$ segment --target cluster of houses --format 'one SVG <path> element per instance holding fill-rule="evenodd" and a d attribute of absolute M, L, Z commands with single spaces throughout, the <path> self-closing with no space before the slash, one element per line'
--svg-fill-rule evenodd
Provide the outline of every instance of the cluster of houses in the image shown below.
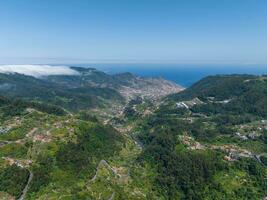
<path fill-rule="evenodd" d="M 232 99 L 228 99 L 217 101 L 216 102 L 215 97 L 208 97 L 208 99 L 207 97 L 208 101 L 212 103 L 225 104 L 229 103 L 231 100 Z"/>
<path fill-rule="evenodd" d="M 184 108 L 189 109 L 189 105 L 188 107 L 184 102 L 177 102 L 176 105 L 177 108 Z"/>
<path fill-rule="evenodd" d="M 205 149 L 205 146 L 196 141 L 191 137 L 187 135 L 180 135 L 179 138 L 182 143 L 188 147 L 188 149 L 193 150 L 198 150 Z"/>
<path fill-rule="evenodd" d="M 239 127 L 239 131 L 234 134 L 239 138 L 243 140 L 254 139 L 258 138 L 264 130 L 267 130 L 267 120 L 261 120 L 261 122 L 253 125 L 246 124 L 244 125 L 240 125 Z"/>
<path fill-rule="evenodd" d="M 33 142 L 39 142 L 37 141 L 42 142 L 46 143 L 51 141 L 51 138 L 50 138 L 46 135 L 41 134 L 37 134 L 33 136 Z"/>
<path fill-rule="evenodd" d="M 18 166 L 19 167 L 23 168 L 28 167 L 32 164 L 32 160 L 19 160 L 8 157 L 2 157 L 2 159 L 3 159 L 11 166 L 14 164 Z"/>
<path fill-rule="evenodd" d="M 205 103 L 203 102 L 198 98 L 194 98 L 194 99 L 187 101 L 185 101 L 177 102 L 176 105 L 177 108 L 184 108 L 188 109 L 196 105 L 203 104 Z"/>
<path fill-rule="evenodd" d="M 224 145 L 220 146 L 212 145 L 211 148 L 212 149 L 220 150 L 225 152 L 229 154 L 225 156 L 224 155 L 224 160 L 229 161 L 235 161 L 242 157 L 250 158 L 254 158 L 254 154 L 251 152 L 245 149 L 242 149 L 236 146 L 232 145 Z"/>
<path fill-rule="evenodd" d="M 245 135 L 240 134 L 242 133 L 237 132 L 234 134 L 239 138 L 243 140 L 247 140 L 249 138 Z"/>
<path fill-rule="evenodd" d="M 28 138 L 32 138 L 33 142 L 42 142 L 46 143 L 51 141 L 51 137 L 49 135 L 49 131 L 45 132 L 47 133 L 43 133 L 39 131 L 38 132 L 38 128 L 33 128 L 30 132 L 26 134 L 27 139 Z"/>
<path fill-rule="evenodd" d="M 11 128 L 1 127 L 0 128 L 0 134 L 6 134 L 10 129 Z"/>
<path fill-rule="evenodd" d="M 224 156 L 224 160 L 229 161 L 235 161 L 242 157 L 250 158 L 254 158 L 254 154 L 251 152 L 247 150 L 239 148 L 239 147 L 232 145 L 223 145 L 219 146 L 215 145 L 210 145 L 212 146 L 209 146 L 210 149 L 219 150 L 226 152 L 227 154 L 228 155 Z M 179 139 L 184 145 L 186 145 L 188 149 L 193 150 L 200 150 L 208 148 L 204 145 L 196 141 L 191 137 L 187 135 L 181 135 L 180 134 Z"/>
<path fill-rule="evenodd" d="M 243 140 L 254 139 L 258 138 L 261 134 L 259 132 L 253 131 L 245 135 L 240 133 L 241 132 L 236 132 L 235 135 L 239 138 Z"/>
<path fill-rule="evenodd" d="M 237 146 L 228 144 L 222 145 L 204 145 L 194 140 L 194 138 L 189 136 L 186 134 L 182 135 L 180 135 L 178 136 L 180 141 L 186 146 L 187 146 L 187 149 L 192 150 L 202 150 L 208 148 L 208 149 L 219 150 L 224 152 L 227 154 L 224 156 L 224 160 L 232 162 L 233 161 L 235 161 L 241 158 L 241 157 L 246 158 L 251 158 L 259 160 L 259 159 L 261 155 L 257 155 L 245 149 L 243 149 Z"/>

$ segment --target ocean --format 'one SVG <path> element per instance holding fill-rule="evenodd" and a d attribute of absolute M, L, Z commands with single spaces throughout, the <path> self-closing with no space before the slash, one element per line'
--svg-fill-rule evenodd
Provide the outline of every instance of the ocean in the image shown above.
<path fill-rule="evenodd" d="M 145 77 L 160 77 L 174 82 L 184 87 L 188 87 L 190 86 L 202 78 L 209 75 L 226 74 L 246 74 L 263 75 L 267 75 L 267 65 L 221 65 L 223 64 L 218 65 L 214 65 L 210 64 L 206 65 L 202 64 L 159 64 L 160 63 L 154 64 L 149 64 L 145 63 L 145 64 L 140 63 L 126 64 L 121 63 L 117 64 L 98 63 L 94 64 L 88 64 L 74 65 L 77 66 L 88 67 L 92 67 L 103 71 L 107 73 L 112 74 L 127 72 L 130 72 L 137 75 Z"/>

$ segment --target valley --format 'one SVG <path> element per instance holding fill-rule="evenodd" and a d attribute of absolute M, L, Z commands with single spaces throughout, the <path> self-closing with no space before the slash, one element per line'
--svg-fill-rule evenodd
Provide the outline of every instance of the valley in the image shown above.
<path fill-rule="evenodd" d="M 75 200 L 79 199 L 118 200 L 133 199 L 177 200 L 222 199 L 264 199 L 267 195 L 267 122 L 267 82 L 265 76 L 239 75 L 223 75 L 206 77 L 187 89 L 168 81 L 158 78 L 142 78 L 129 73 L 110 75 L 92 68 L 83 68 L 71 67 L 78 72 L 74 75 L 56 75 L 38 78 L 15 73 L 9 74 L 0 74 L 0 114 L 0 199 L 38 200 L 55 199 Z"/>

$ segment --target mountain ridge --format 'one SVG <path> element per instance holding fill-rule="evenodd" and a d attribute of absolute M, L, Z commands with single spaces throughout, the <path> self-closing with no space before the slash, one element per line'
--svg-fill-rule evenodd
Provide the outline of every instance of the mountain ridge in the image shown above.
<path fill-rule="evenodd" d="M 204 78 L 191 87 L 182 90 L 161 79 L 137 77 L 129 73 L 111 76 L 93 69 L 77 69 L 86 75 L 80 76 L 52 76 L 40 79 L 16 74 L 10 75 L 0 75 L 0 83 L 3 92 L 9 90 L 9 84 L 15 84 L 17 88 L 22 88 L 22 91 L 15 90 L 10 94 L 2 92 L 0 99 L 0 198 L 13 199 L 25 196 L 26 200 L 41 199 L 78 199 L 82 200 L 95 199 L 133 200 L 137 199 L 168 200 L 196 200 L 228 199 L 245 200 L 248 196 L 253 200 L 266 198 L 267 174 L 267 125 L 266 120 L 267 80 L 265 76 L 236 75 L 228 76 L 215 76 Z M 98 106 L 92 107 L 87 103 L 90 97 L 97 98 Z M 120 95 L 122 100 L 114 101 Z M 107 102 L 99 102 L 100 98 Z M 123 95 L 124 90 L 129 93 Z M 163 90 L 167 87 L 167 93 Z"/>
<path fill-rule="evenodd" d="M 69 75 L 51 75 L 38 78 L 17 73 L 7 74 L 0 73 L 0 94 L 6 95 L 10 97 L 18 97 L 32 100 L 45 101 L 49 100 L 52 103 L 62 106 L 67 109 L 75 109 L 75 107 L 83 109 L 93 107 L 91 108 L 105 106 L 115 102 L 121 104 L 125 101 L 128 101 L 136 96 L 143 94 L 144 98 L 150 98 L 154 100 L 158 99 L 167 94 L 179 91 L 181 88 L 177 85 L 164 80 L 142 78 L 129 73 L 123 74 L 110 75 L 92 68 L 71 67 L 72 70 L 76 70 L 79 74 Z M 89 102 L 85 102 L 85 98 L 89 100 Z M 57 99 L 53 98 L 57 95 Z M 152 94 L 158 94 L 155 96 Z"/>

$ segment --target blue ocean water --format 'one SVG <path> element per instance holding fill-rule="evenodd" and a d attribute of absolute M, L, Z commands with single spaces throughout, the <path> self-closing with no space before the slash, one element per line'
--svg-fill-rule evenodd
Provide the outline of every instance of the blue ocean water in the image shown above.
<path fill-rule="evenodd" d="M 267 75 L 267 65 L 225 65 L 219 64 L 221 65 L 187 64 L 149 64 L 145 63 L 145 64 L 138 63 L 128 64 L 130 63 L 124 64 L 121 63 L 117 64 L 98 63 L 96 64 L 85 64 L 79 65 L 85 67 L 93 67 L 103 71 L 107 73 L 113 74 L 125 72 L 130 72 L 140 76 L 149 77 L 161 77 L 168 80 L 172 81 L 185 87 L 188 87 L 202 78 L 209 75 L 226 74 L 248 74 L 263 75 L 263 74 Z"/>

